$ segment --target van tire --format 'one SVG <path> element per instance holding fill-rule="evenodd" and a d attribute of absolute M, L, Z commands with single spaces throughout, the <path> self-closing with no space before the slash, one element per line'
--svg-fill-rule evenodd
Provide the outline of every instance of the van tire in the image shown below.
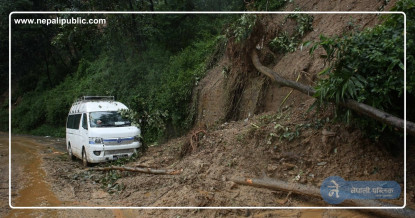
<path fill-rule="evenodd" d="M 86 152 L 84 147 L 82 150 L 82 162 L 84 167 L 89 167 L 90 165 L 88 162 Z"/>
<path fill-rule="evenodd" d="M 75 160 L 76 158 L 73 154 L 70 143 L 68 146 L 68 150 L 67 148 L 68 152 L 68 153 L 70 160 Z"/>

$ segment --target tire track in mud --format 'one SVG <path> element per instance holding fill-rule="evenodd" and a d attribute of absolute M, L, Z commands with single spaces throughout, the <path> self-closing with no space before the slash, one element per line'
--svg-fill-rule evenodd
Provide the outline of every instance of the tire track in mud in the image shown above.
<path fill-rule="evenodd" d="M 12 137 L 12 147 L 11 145 L 12 161 L 11 170 L 13 175 L 11 179 L 13 183 L 19 184 L 19 188 L 17 196 L 11 198 L 12 206 L 19 207 L 34 207 L 57 206 L 62 204 L 51 190 L 50 185 L 45 182 L 46 173 L 41 167 L 41 158 L 39 153 L 40 147 L 39 145 L 32 142 L 28 139 L 22 138 Z M 6 217 L 19 217 L 24 216 L 24 217 L 44 215 L 47 216 L 57 216 L 57 210 L 45 210 L 23 209 L 13 209 Z"/>

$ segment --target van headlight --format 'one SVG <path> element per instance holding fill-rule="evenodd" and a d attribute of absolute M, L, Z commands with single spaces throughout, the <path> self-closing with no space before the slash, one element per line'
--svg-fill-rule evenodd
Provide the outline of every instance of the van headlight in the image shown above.
<path fill-rule="evenodd" d="M 98 137 L 89 137 L 89 144 L 103 144 L 103 139 Z"/>

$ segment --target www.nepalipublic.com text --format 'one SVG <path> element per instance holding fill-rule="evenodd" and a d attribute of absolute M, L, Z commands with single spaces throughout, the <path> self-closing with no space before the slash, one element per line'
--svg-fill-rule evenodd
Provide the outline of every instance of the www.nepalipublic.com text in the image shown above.
<path fill-rule="evenodd" d="M 78 24 L 96 24 L 94 25 L 102 24 L 106 24 L 106 19 L 100 18 L 102 19 L 87 19 L 79 17 L 73 18 L 75 17 L 69 18 L 63 18 L 58 17 L 54 18 L 36 19 L 14 19 L 14 23 L 17 24 L 31 24 L 52 25 L 57 25 Z"/>

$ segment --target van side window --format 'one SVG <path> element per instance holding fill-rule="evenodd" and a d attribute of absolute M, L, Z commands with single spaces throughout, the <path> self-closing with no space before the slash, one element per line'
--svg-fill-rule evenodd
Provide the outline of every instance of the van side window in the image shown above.
<path fill-rule="evenodd" d="M 81 118 L 81 114 L 72 114 L 74 115 L 69 115 L 67 121 L 67 128 L 72 129 L 79 129 L 80 120 Z"/>
<path fill-rule="evenodd" d="M 84 113 L 82 117 L 82 126 L 84 129 L 88 129 L 88 126 L 86 113 Z"/>
<path fill-rule="evenodd" d="M 79 129 L 81 117 L 81 114 L 76 114 L 74 118 L 74 124 L 73 129 Z"/>
<path fill-rule="evenodd" d="M 70 128 L 72 128 L 73 124 L 72 126 L 73 122 L 73 115 L 69 115 L 67 119 L 67 126 L 65 127 Z"/>

